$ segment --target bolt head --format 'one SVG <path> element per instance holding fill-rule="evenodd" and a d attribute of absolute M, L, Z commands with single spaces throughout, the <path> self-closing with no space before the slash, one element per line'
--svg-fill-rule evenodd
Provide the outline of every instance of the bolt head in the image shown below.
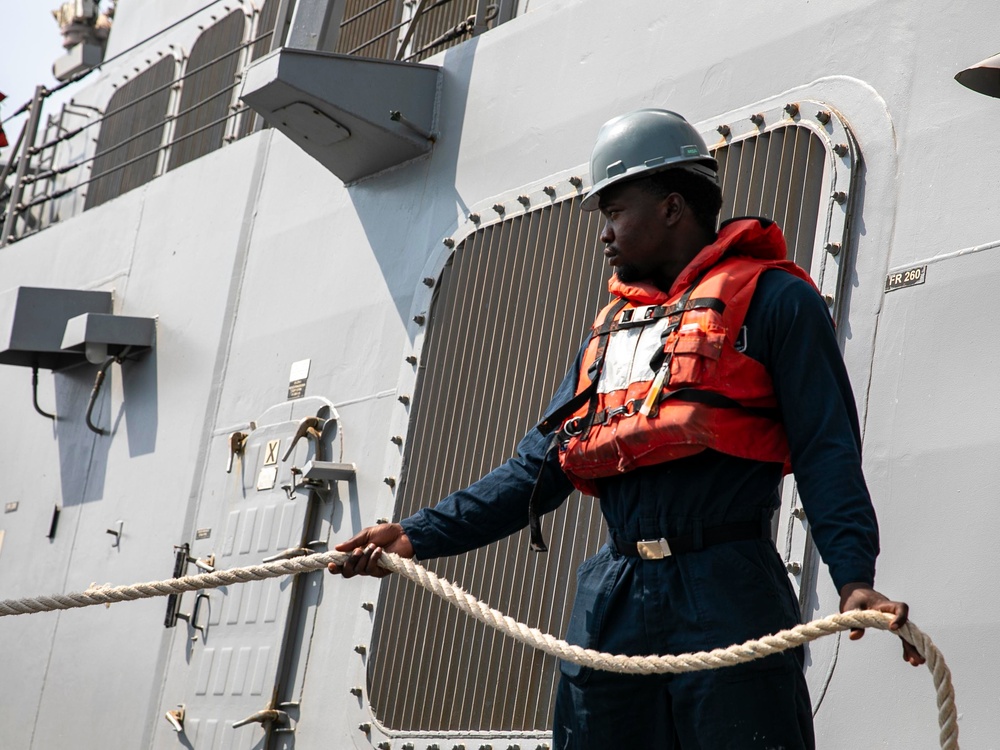
<path fill-rule="evenodd" d="M 505 206 L 501 203 L 495 203 L 492 208 L 495 212 L 502 215 L 505 211 Z"/>
<path fill-rule="evenodd" d="M 571 176 L 569 179 L 570 184 L 577 188 L 581 187 L 583 183 L 583 179 L 578 176 Z"/>
<path fill-rule="evenodd" d="M 478 224 L 481 220 L 481 214 L 473 212 L 469 214 L 468 219 L 474 223 Z"/>
<path fill-rule="evenodd" d="M 725 137 L 731 135 L 731 129 L 729 125 L 725 124 L 720 124 L 716 129 L 721 135 Z"/>

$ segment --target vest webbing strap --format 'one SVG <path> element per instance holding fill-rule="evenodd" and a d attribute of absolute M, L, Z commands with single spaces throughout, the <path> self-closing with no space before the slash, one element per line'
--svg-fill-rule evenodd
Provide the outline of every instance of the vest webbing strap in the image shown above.
<path fill-rule="evenodd" d="M 643 315 L 638 317 L 631 315 L 632 310 L 626 310 L 620 319 L 608 320 L 599 327 L 594 329 L 593 335 L 636 327 L 648 324 L 666 317 L 672 316 L 695 309 L 709 309 L 717 311 L 720 315 L 724 313 L 726 306 L 723 300 L 710 297 L 690 299 L 686 304 L 679 302 L 668 307 L 660 306 L 645 306 L 645 311 Z"/>
<path fill-rule="evenodd" d="M 586 439 L 596 415 L 598 398 L 598 386 L 613 325 L 618 314 L 629 302 L 626 298 L 619 298 L 608 312 L 600 326 L 594 328 L 591 339 L 596 335 L 599 339 L 595 358 L 588 371 L 591 383 L 567 402 L 549 413 L 537 426 L 541 434 L 549 434 L 568 417 L 589 401 L 588 411 L 579 424 L 581 439 Z M 677 314 L 676 319 L 671 321 L 662 335 L 663 340 L 679 328 L 684 312 L 697 307 L 717 309 L 717 304 L 725 308 L 723 301 L 712 298 L 691 298 L 694 291 L 714 265 L 703 268 L 675 305 L 670 306 L 671 313 L 664 312 L 664 316 Z M 541 530 L 538 506 L 541 478 L 546 466 L 546 459 L 558 443 L 558 432 L 550 440 L 529 498 L 528 511 L 530 546 L 533 551 L 547 551 L 547 545 Z"/>
<path fill-rule="evenodd" d="M 628 302 L 625 298 L 619 298 L 606 317 L 603 324 L 592 331 L 591 338 L 600 337 L 598 348 L 594 361 L 588 373 L 591 377 L 591 381 L 589 385 L 570 399 L 554 409 L 539 422 L 537 427 L 543 435 L 548 435 L 581 407 L 593 399 L 596 404 L 596 399 L 598 382 L 603 365 L 603 361 L 611 331 L 609 324 Z"/>
<path fill-rule="evenodd" d="M 662 405 L 664 401 L 673 400 L 699 404 L 715 408 L 734 409 L 740 409 L 752 415 L 779 421 L 781 416 L 779 410 L 775 407 L 755 407 L 747 406 L 734 399 L 717 392 L 690 388 L 683 388 L 673 391 L 665 391 L 658 402 Z M 642 403 L 642 399 L 635 399 L 616 409 L 608 410 L 599 410 L 595 415 L 594 424 L 601 425 L 616 416 L 631 417 L 636 415 Z"/>

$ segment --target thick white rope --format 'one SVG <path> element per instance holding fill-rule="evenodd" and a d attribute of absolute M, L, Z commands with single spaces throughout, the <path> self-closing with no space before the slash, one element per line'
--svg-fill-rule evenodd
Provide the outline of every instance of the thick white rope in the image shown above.
<path fill-rule="evenodd" d="M 384 552 L 379 561 L 381 567 L 400 574 L 444 599 L 472 617 L 524 644 L 569 662 L 600 670 L 633 674 L 679 673 L 713 669 L 744 663 L 792 648 L 834 633 L 855 628 L 888 629 L 893 616 L 873 611 L 854 611 L 837 614 L 754 640 L 720 649 L 676 655 L 627 656 L 609 654 L 573 645 L 521 623 L 480 601 L 460 588 L 409 559 Z M 344 564 L 350 553 L 331 551 L 241 568 L 119 587 L 101 586 L 79 593 L 0 601 L 0 617 L 113 603 L 206 589 L 324 569 L 329 563 Z M 928 636 L 909 621 L 896 634 L 913 645 L 925 659 L 935 685 L 941 750 L 958 750 L 957 712 L 950 671 L 941 653 Z"/>

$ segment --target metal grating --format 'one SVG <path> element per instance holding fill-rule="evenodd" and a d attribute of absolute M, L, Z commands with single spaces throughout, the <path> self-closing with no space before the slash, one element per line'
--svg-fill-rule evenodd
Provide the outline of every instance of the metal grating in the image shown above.
<path fill-rule="evenodd" d="M 447 39 L 454 28 L 476 14 L 478 0 L 455 0 L 443 5 L 437 4 L 426 11 L 420 20 L 414 33 L 410 51 L 407 60 L 417 62 L 468 39 L 468 34 L 457 35 L 454 39 Z M 496 19 L 487 23 L 488 28 L 494 28 Z"/>
<path fill-rule="evenodd" d="M 86 200 L 85 209 L 90 209 L 148 182 L 156 175 L 158 156 L 167 119 L 171 84 L 174 80 L 176 64 L 172 57 L 165 57 L 119 88 L 110 99 L 99 133 Z"/>
<path fill-rule="evenodd" d="M 581 212 L 577 198 L 478 230 L 460 245 L 442 276 L 425 344 L 425 371 L 414 401 L 407 460 L 409 468 L 398 497 L 397 517 L 407 516 L 429 501 L 474 481 L 513 454 L 517 441 L 538 420 L 550 395 L 571 364 L 588 324 L 606 300 L 607 270 L 596 240 L 600 216 Z M 410 730 L 541 730 L 548 726 L 557 671 L 555 660 L 512 643 L 413 587 L 392 579 L 384 586 L 370 665 L 370 694 L 374 712 L 387 727 Z M 551 548 L 547 556 L 530 553 L 525 532 L 466 555 L 430 562 L 432 569 L 513 616 L 551 632 L 563 632 L 572 603 L 576 566 L 599 548 L 605 536 L 597 504 L 576 494 L 545 522 Z"/>
<path fill-rule="evenodd" d="M 829 153 L 823 140 L 807 127 L 790 125 L 767 131 L 726 145 L 713 151 L 719 163 L 723 192 L 722 217 L 745 216 L 761 216 L 774 220 L 785 233 L 789 257 L 806 270 L 810 270 L 820 215 L 819 210 L 825 165 Z"/>
<path fill-rule="evenodd" d="M 280 0 L 265 0 L 257 16 L 257 22 L 254 37 L 251 41 L 248 65 L 270 52 L 273 45 L 274 36 Z M 259 115 L 251 111 L 247 111 L 240 124 L 239 137 L 244 137 L 255 131 L 263 122 Z"/>
<path fill-rule="evenodd" d="M 398 0 L 346 0 L 337 43 L 336 52 L 343 54 L 355 54 L 365 57 L 385 59 L 394 59 L 399 36 L 397 26 L 401 17 L 402 3 Z"/>
<path fill-rule="evenodd" d="M 259 12 L 255 34 L 250 50 L 250 62 L 255 61 L 269 52 L 273 46 L 273 38 L 280 4 L 280 0 L 265 0 Z"/>
<path fill-rule="evenodd" d="M 226 133 L 227 121 L 231 114 L 230 107 L 234 100 L 234 92 L 247 21 L 245 13 L 241 10 L 235 10 L 204 31 L 193 45 L 187 64 L 173 136 L 168 169 L 174 169 L 222 147 Z"/>
<path fill-rule="evenodd" d="M 397 57 L 401 38 L 408 34 L 409 19 L 419 6 L 420 2 L 408 3 L 399 0 L 347 0 L 337 42 L 336 52 L 374 58 L 393 59 Z M 476 15 L 478 0 L 423 0 L 424 7 L 405 50 L 405 60 L 417 62 L 471 38 L 471 24 L 465 23 Z M 510 15 L 510 11 L 501 12 L 500 0 L 491 7 L 487 28 L 492 28 Z M 404 4 L 409 9 L 404 19 Z"/>
<path fill-rule="evenodd" d="M 606 298 L 606 272 L 598 238 L 601 216 L 580 212 L 578 199 L 572 199 L 480 229 L 462 241 L 442 274 L 428 324 L 420 377 L 413 403 L 404 472 L 394 517 L 402 518 L 479 478 L 513 453 L 519 439 L 539 417 L 549 396 L 570 364 L 585 331 Z M 369 664 L 369 697 L 373 712 L 386 728 L 399 733 L 453 731 L 509 733 L 549 729 L 558 670 L 555 661 L 511 642 L 443 604 L 422 590 L 392 576 L 383 583 Z M 429 562 L 431 569 L 519 620 L 558 635 L 563 633 L 572 606 L 576 567 L 604 542 L 604 527 L 596 502 L 576 494 L 545 521 L 551 552 L 541 556 L 530 553 L 525 532 L 469 554 Z M 764 215 L 786 225 L 789 254 L 809 269 L 824 198 L 821 187 L 828 152 L 825 142 L 806 127 L 789 126 L 731 142 L 715 150 L 725 191 L 722 218 L 749 214 Z"/>

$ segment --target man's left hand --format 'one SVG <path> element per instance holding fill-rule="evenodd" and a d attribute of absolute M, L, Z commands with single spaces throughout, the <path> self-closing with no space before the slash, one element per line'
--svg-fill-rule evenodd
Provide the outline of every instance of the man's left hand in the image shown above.
<path fill-rule="evenodd" d="M 855 610 L 874 610 L 895 615 L 895 619 L 890 623 L 889 630 L 898 631 L 908 620 L 908 607 L 906 603 L 892 601 L 865 583 L 848 583 L 841 590 L 840 612 Z M 919 654 L 914 646 L 901 638 L 903 646 L 903 659 L 914 666 L 919 666 L 925 663 L 925 659 Z M 864 629 L 852 629 L 850 633 L 851 640 L 859 640 L 864 634 Z"/>

